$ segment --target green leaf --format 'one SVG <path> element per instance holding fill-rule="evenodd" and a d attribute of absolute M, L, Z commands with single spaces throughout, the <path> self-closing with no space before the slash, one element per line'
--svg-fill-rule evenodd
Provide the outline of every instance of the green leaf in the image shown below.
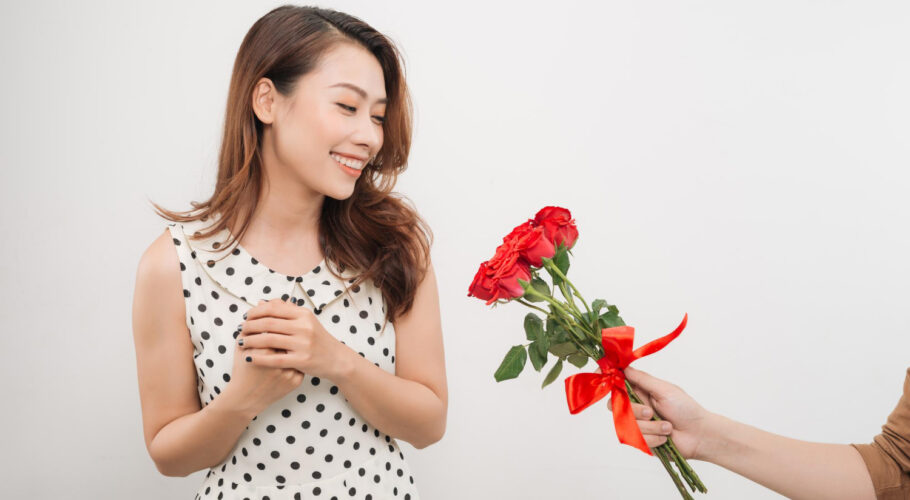
<path fill-rule="evenodd" d="M 567 330 L 561 327 L 556 329 L 556 334 L 550 338 L 550 344 L 559 343 L 570 342 L 569 334 Z"/>
<path fill-rule="evenodd" d="M 553 259 L 543 257 L 542 260 L 544 268 L 550 276 L 553 282 L 553 287 L 558 287 L 563 281 L 561 277 L 546 264 L 552 261 L 555 261 L 555 255 Z"/>
<path fill-rule="evenodd" d="M 560 343 L 549 346 L 549 352 L 558 357 L 563 358 L 572 354 L 578 352 L 578 348 L 574 343 L 570 342 L 563 342 L 565 343 Z"/>
<path fill-rule="evenodd" d="M 534 341 L 538 340 L 543 334 L 543 324 L 541 319 L 534 313 L 528 313 L 524 319 L 524 327 L 527 340 Z"/>
<path fill-rule="evenodd" d="M 586 342 L 588 341 L 588 337 L 586 337 L 585 333 L 579 328 L 572 328 L 570 331 L 578 340 L 582 342 Z"/>
<path fill-rule="evenodd" d="M 547 354 L 549 347 L 549 343 L 550 345 L 549 339 L 544 331 L 541 331 L 536 343 L 540 354 L 546 360 Z"/>
<path fill-rule="evenodd" d="M 537 342 L 532 342 L 528 347 L 528 352 L 532 365 L 535 370 L 539 372 L 546 363 L 547 359 L 545 350 L 542 354 L 540 351 L 540 344 Z"/>
<path fill-rule="evenodd" d="M 606 312 L 600 316 L 600 320 L 602 325 L 607 328 L 619 326 L 625 326 L 625 324 L 621 317 L 619 317 L 618 309 L 615 305 L 610 305 L 607 312 Z"/>
<path fill-rule="evenodd" d="M 554 335 L 559 324 L 553 316 L 547 316 L 545 324 L 545 329 L 548 335 L 548 336 L 552 337 Z"/>
<path fill-rule="evenodd" d="M 518 278 L 519 283 L 522 287 L 525 293 L 520 297 L 530 302 L 542 302 L 546 300 L 539 296 L 539 291 L 536 285 L 533 284 L 533 282 L 527 282 Z"/>
<path fill-rule="evenodd" d="M 588 363 L 589 357 L 583 353 L 578 352 L 567 357 L 567 359 L 570 363 L 579 368 L 583 368 Z"/>
<path fill-rule="evenodd" d="M 517 377 L 523 369 L 526 363 L 527 357 L 527 353 L 523 345 L 518 345 L 512 347 L 508 352 L 499 367 L 494 374 L 494 378 L 499 382 Z"/>
<path fill-rule="evenodd" d="M 559 359 L 556 364 L 552 367 L 546 376 L 542 384 L 541 388 L 545 387 L 554 381 L 558 377 L 561 372 L 563 364 L 562 359 Z"/>
<path fill-rule="evenodd" d="M 569 341 L 568 333 L 555 319 L 555 318 L 551 316 L 547 318 L 546 327 L 546 331 L 549 343 L 549 344 L 553 344 L 567 342 Z"/>
<path fill-rule="evenodd" d="M 582 317 L 586 323 L 592 326 L 593 326 L 594 322 L 595 314 L 593 311 L 589 313 L 587 312 L 582 312 Z"/>
<path fill-rule="evenodd" d="M 565 275 L 567 275 L 570 264 L 569 257 L 567 252 L 561 244 L 560 249 L 556 254 L 554 260 L 557 266 L 561 272 Z"/>
<path fill-rule="evenodd" d="M 568 251 L 564 244 L 560 243 L 560 244 L 556 245 L 553 260 L 555 261 L 559 258 L 560 254 L 565 253 Z"/>
<path fill-rule="evenodd" d="M 607 306 L 607 304 L 605 300 L 601 299 L 595 299 L 597 300 L 593 301 L 591 305 L 592 311 L 595 315 L 599 313 L 600 309 L 601 309 Z"/>
<path fill-rule="evenodd" d="M 549 286 L 546 281 L 536 276 L 531 280 L 531 286 L 537 291 L 546 296 L 551 296 L 551 291 Z"/>

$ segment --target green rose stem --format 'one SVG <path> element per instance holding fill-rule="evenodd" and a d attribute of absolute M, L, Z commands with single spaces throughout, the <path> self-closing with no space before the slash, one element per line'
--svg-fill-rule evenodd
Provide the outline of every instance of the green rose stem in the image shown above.
<path fill-rule="evenodd" d="M 518 298 L 514 300 L 516 300 L 520 303 L 528 307 L 539 311 L 543 313 L 545 314 L 543 315 L 549 316 L 550 312 L 531 303 L 521 298 Z"/>
<path fill-rule="evenodd" d="M 668 436 L 667 442 L 653 450 L 663 453 L 659 456 L 667 455 L 675 463 L 691 489 L 703 493 L 708 491 L 698 476 L 681 454 L 672 439 Z M 642 400 L 640 399 L 632 388 L 630 383 L 626 380 L 626 388 L 631 400 L 636 403 L 642 404 Z M 650 420 L 656 421 L 660 421 L 664 420 L 655 413 Z M 686 491 L 684 497 L 691 498 Z M 674 480 L 677 480 L 673 472 Z"/>
<path fill-rule="evenodd" d="M 578 329 L 579 325 L 568 319 L 564 316 L 559 315 L 555 315 L 545 309 L 538 307 L 527 301 L 521 298 L 516 298 L 517 301 L 531 308 L 539 311 L 545 314 L 547 318 L 552 318 L 561 322 L 564 327 L 568 329 Z M 580 348 L 584 351 L 586 355 L 594 359 L 598 359 L 595 353 L 590 352 L 587 345 L 583 344 L 573 337 L 569 338 Z"/>
<path fill-rule="evenodd" d="M 539 298 L 546 301 L 554 307 L 558 312 L 562 313 L 564 319 L 569 320 L 569 324 L 577 329 L 581 330 L 587 336 L 599 345 L 602 339 L 586 328 L 582 327 L 585 322 L 582 317 L 575 317 L 575 314 L 569 309 L 567 309 L 567 305 L 550 297 L 540 292 L 529 284 L 525 289 L 526 294 Z M 578 320 L 577 322 L 573 320 Z"/>
<path fill-rule="evenodd" d="M 549 271 L 550 270 L 555 274 L 560 277 L 563 283 L 560 283 L 560 289 L 569 301 L 574 307 L 574 302 L 572 298 L 572 294 L 568 293 L 563 284 L 567 282 L 573 291 L 575 296 L 579 298 L 588 314 L 591 315 L 591 310 L 588 304 L 574 285 L 558 267 L 549 259 L 543 263 Z"/>
<path fill-rule="evenodd" d="M 669 464 L 669 460 L 666 455 L 666 451 L 659 447 L 654 449 L 655 453 L 659 458 L 663 466 L 670 476 L 684 500 L 694 500 L 680 480 L 676 473 Z"/>

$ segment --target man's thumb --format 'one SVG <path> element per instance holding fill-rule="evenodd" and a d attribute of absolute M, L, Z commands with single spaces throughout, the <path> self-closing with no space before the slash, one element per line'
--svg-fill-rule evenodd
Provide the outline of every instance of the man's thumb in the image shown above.
<path fill-rule="evenodd" d="M 669 384 L 662 380 L 652 376 L 646 372 L 635 369 L 631 367 L 627 367 L 624 371 L 627 379 L 633 384 L 652 394 L 660 394 L 666 391 Z"/>

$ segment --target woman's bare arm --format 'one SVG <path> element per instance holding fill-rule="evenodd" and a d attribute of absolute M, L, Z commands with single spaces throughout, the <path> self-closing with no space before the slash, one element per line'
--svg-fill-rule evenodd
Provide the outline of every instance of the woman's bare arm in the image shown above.
<path fill-rule="evenodd" d="M 150 246 L 142 256 L 138 265 L 133 306 L 133 327 L 144 435 L 147 449 L 158 470 L 166 476 L 183 476 L 216 465 L 230 453 L 240 436 L 255 414 L 255 409 L 242 407 L 231 400 L 226 391 L 204 408 L 200 406 L 193 355 L 194 351 L 185 319 L 185 308 L 178 256 L 169 232 L 165 231 Z"/>
<path fill-rule="evenodd" d="M 396 338 L 396 374 L 390 374 L 351 350 L 335 381 L 351 405 L 376 428 L 389 435 L 405 440 L 417 448 L 423 448 L 440 440 L 445 432 L 447 408 L 447 387 L 438 295 L 435 274 L 431 264 L 423 280 L 417 289 L 412 308 L 394 323 Z"/>

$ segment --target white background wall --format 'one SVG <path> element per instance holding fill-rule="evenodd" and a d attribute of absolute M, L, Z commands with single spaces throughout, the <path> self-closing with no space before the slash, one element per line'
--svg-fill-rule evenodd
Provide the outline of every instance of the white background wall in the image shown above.
<path fill-rule="evenodd" d="M 398 188 L 412 199 L 436 232 L 434 251 L 442 304 L 450 400 L 448 432 L 442 442 L 421 451 L 404 446 L 424 499 L 675 498 L 676 490 L 657 461 L 618 443 L 604 404 L 570 416 L 559 381 L 541 392 L 541 374 L 527 372 L 518 379 L 497 385 L 491 376 L 508 347 L 523 340 L 519 304 L 490 310 L 465 293 L 478 264 L 488 258 L 504 233 L 548 203 L 571 208 L 581 232 L 571 276 L 586 294 L 618 304 L 626 322 L 637 327 L 639 344 L 669 332 L 688 311 L 691 325 L 670 347 L 635 366 L 680 384 L 709 409 L 787 436 L 830 442 L 869 442 L 899 398 L 909 358 L 910 202 L 909 8 L 905 2 L 788 0 L 756 2 L 408 2 L 349 1 L 320 4 L 353 13 L 388 35 L 403 49 L 417 112 L 411 163 Z M 232 61 L 247 29 L 277 2 L 55 2 L 7 2 L 0 9 L 0 103 L 4 119 L 0 125 L 1 321 L 0 497 L 9 498 L 190 498 L 204 474 L 169 479 L 158 474 L 144 448 L 130 318 L 135 272 L 140 254 L 164 228 L 147 200 L 180 210 L 210 195 Z M 780 497 L 721 468 L 695 462 L 712 498 L 764 499 Z"/>

